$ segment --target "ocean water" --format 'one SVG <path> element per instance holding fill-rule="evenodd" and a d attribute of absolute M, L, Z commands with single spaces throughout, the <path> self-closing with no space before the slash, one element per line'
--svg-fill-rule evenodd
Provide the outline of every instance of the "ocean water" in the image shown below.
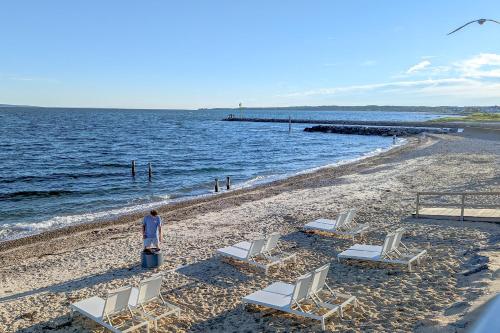
<path fill-rule="evenodd" d="M 392 138 L 371 136 L 344 135 L 302 132 L 306 124 L 293 124 L 292 133 L 288 134 L 288 124 L 223 122 L 229 111 L 221 110 L 201 111 L 37 108 L 0 108 L 0 241 L 77 223 L 92 222 L 174 201 L 213 193 L 214 177 L 223 180 L 230 175 L 235 188 L 251 186 L 320 167 L 367 156 L 388 148 L 392 145 Z M 245 110 L 236 112 L 247 116 L 292 118 L 367 120 L 423 120 L 438 117 L 430 114 L 395 112 L 369 112 Z M 131 160 L 137 160 L 137 176 L 132 178 L 130 169 Z M 153 180 L 148 182 L 147 165 L 151 161 L 153 168 Z"/>

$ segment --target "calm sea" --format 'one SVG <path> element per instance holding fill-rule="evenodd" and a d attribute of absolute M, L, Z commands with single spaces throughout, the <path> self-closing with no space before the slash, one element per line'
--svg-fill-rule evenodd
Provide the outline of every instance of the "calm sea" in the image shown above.
<path fill-rule="evenodd" d="M 0 108 L 0 241 L 72 224 L 95 221 L 173 201 L 213 193 L 214 178 L 224 179 L 230 175 L 235 187 L 246 187 L 284 177 L 315 168 L 358 158 L 389 148 L 392 144 L 392 138 L 369 136 L 343 135 L 303 132 L 305 125 L 293 124 L 292 133 L 288 134 L 288 124 L 224 122 L 220 120 L 228 115 L 228 111 L 189 111 L 39 108 Z M 322 119 L 375 120 L 423 120 L 437 117 L 436 115 L 396 112 L 368 112 L 247 110 L 242 113 L 248 116 Z M 137 175 L 132 179 L 130 169 L 131 160 L 137 160 Z M 153 168 L 153 182 L 148 182 L 147 165 L 151 161 Z"/>

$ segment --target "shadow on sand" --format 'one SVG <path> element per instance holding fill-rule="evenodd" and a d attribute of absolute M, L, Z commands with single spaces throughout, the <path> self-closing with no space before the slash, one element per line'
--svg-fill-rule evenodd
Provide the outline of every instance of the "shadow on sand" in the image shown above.
<path fill-rule="evenodd" d="M 176 270 L 176 272 L 194 281 L 215 286 L 222 288 L 231 288 L 248 281 L 254 277 L 251 276 L 254 271 L 243 265 L 239 265 L 236 267 L 230 264 L 223 262 L 219 257 L 210 257 L 210 258 L 187 265 Z"/>
<path fill-rule="evenodd" d="M 6 302 L 46 292 L 57 293 L 63 292 L 65 293 L 70 292 L 84 288 L 118 279 L 122 279 L 145 272 L 139 265 L 133 265 L 133 266 L 108 270 L 101 274 L 88 275 L 83 277 L 44 287 L 4 296 L 0 296 L 0 304 Z"/>

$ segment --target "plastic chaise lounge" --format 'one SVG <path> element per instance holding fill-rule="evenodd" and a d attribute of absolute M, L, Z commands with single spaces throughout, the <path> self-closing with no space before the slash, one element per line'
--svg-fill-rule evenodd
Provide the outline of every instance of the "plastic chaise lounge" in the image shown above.
<path fill-rule="evenodd" d="M 261 252 L 261 256 L 266 258 L 272 262 L 283 262 L 291 260 L 296 260 L 296 254 L 292 253 L 284 252 L 279 245 L 279 241 L 282 235 L 278 233 L 272 233 L 266 237 L 266 242 Z"/>
<path fill-rule="evenodd" d="M 304 230 L 319 231 L 323 231 L 328 232 L 336 229 L 337 225 L 341 225 L 343 222 L 347 217 L 348 213 L 346 212 L 342 212 L 335 218 L 337 219 L 325 219 L 323 218 L 315 220 L 306 224 L 303 228 Z"/>
<path fill-rule="evenodd" d="M 79 313 L 115 333 L 121 333 L 130 332 L 145 327 L 147 332 L 149 332 L 149 322 L 141 317 L 135 315 L 129 305 L 129 303 L 132 287 L 125 287 L 113 291 L 109 291 L 106 300 L 96 296 L 85 299 L 70 305 L 71 311 Z M 118 320 L 118 316 L 125 316 L 129 319 L 125 321 Z"/>
<path fill-rule="evenodd" d="M 325 330 L 325 320 L 335 314 L 342 315 L 343 308 L 349 304 L 356 305 L 356 298 L 352 296 L 346 295 L 346 300 L 339 304 L 331 303 L 324 301 L 320 295 L 326 285 L 326 276 L 328 272 L 329 265 L 325 265 L 311 273 L 306 274 L 298 278 L 294 284 L 290 284 L 283 282 L 276 282 L 263 289 L 244 297 L 242 300 L 245 305 L 250 304 L 274 309 L 300 316 L 320 321 L 322 329 Z M 332 293 L 331 289 L 327 287 L 327 293 Z M 340 297 L 337 293 L 334 297 Z"/>
<path fill-rule="evenodd" d="M 309 294 L 310 297 L 316 305 L 320 306 L 324 303 L 328 303 L 332 300 L 338 303 L 340 316 L 342 317 L 343 315 L 344 308 L 350 305 L 357 306 L 358 302 L 356 297 L 351 295 L 341 293 L 333 290 L 326 282 L 327 276 L 330 266 L 330 264 L 325 264 L 313 272 L 313 279 L 310 287 Z"/>
<path fill-rule="evenodd" d="M 160 292 L 163 279 L 161 275 L 157 275 L 141 281 L 138 288 L 132 288 L 129 301 L 129 305 L 132 309 L 136 309 L 148 320 L 154 322 L 155 329 L 158 329 L 158 320 L 159 320 L 167 316 L 174 315 L 178 317 L 180 314 L 180 310 L 177 306 L 165 301 Z"/>
<path fill-rule="evenodd" d="M 233 260 L 240 261 L 264 270 L 267 275 L 270 268 L 274 266 L 283 264 L 286 261 L 290 259 L 295 259 L 295 254 L 286 254 L 282 252 L 277 245 L 280 235 L 278 234 L 273 234 L 266 238 L 262 238 L 254 240 L 250 242 L 244 241 L 228 247 L 221 248 L 216 251 L 217 255 Z M 274 251 L 279 251 L 278 255 L 272 255 Z"/>
<path fill-rule="evenodd" d="M 303 227 L 304 231 L 316 231 L 334 234 L 336 235 L 351 236 L 354 240 L 355 236 L 359 235 L 363 235 L 368 229 L 368 224 L 356 224 L 352 221 L 356 213 L 356 209 L 350 209 L 347 211 L 341 212 L 335 220 L 325 219 L 319 219 L 308 223 Z"/>
<path fill-rule="evenodd" d="M 399 229 L 394 232 L 387 234 L 383 245 L 374 245 L 356 244 L 337 255 L 338 262 L 342 259 L 352 259 L 364 261 L 372 261 L 393 264 L 407 265 L 410 272 L 412 271 L 412 264 L 416 262 L 419 264 L 422 257 L 427 254 L 427 250 L 415 249 L 410 249 L 401 242 L 401 239 L 405 229 Z"/>

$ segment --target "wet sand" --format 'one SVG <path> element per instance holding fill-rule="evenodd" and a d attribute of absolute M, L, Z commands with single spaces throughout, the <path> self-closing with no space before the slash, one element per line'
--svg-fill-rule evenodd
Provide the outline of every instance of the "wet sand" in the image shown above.
<path fill-rule="evenodd" d="M 182 309 L 181 318 L 161 320 L 160 331 L 171 332 L 261 332 L 321 331 L 318 322 L 268 310 L 244 309 L 240 298 L 279 279 L 288 282 L 326 262 L 331 262 L 329 284 L 340 291 L 357 296 L 361 304 L 359 309 L 348 311 L 342 320 L 335 316 L 327 322 L 327 330 L 334 332 L 461 332 L 469 328 L 478 308 L 499 290 L 498 283 L 500 225 L 492 223 L 420 220 L 411 219 L 417 191 L 500 191 L 500 136 L 497 131 L 483 131 L 475 129 L 459 135 L 433 136 L 420 143 L 414 139 L 408 145 L 360 162 L 301 175 L 251 189 L 246 189 L 163 207 L 158 210 L 166 223 L 165 263 L 159 270 L 145 271 L 140 268 L 139 253 L 141 249 L 140 213 L 100 224 L 76 226 L 0 244 L 0 332 L 76 332 L 98 330 L 89 320 L 70 315 L 68 304 L 90 296 L 105 296 L 107 290 L 127 285 L 136 285 L 140 280 L 157 272 L 165 272 L 163 295 Z M 370 264 L 335 262 L 336 254 L 352 245 L 352 239 L 304 233 L 299 230 L 305 223 L 320 217 L 333 217 L 342 209 L 358 207 L 357 222 L 372 226 L 363 241 L 370 244 L 381 244 L 386 233 L 402 226 L 406 228 L 404 242 L 428 250 L 430 257 L 412 273 L 398 267 Z M 283 234 L 282 247 L 298 254 L 297 264 L 274 270 L 267 276 L 249 268 L 231 266 L 214 257 L 215 249 L 276 231 Z"/>

